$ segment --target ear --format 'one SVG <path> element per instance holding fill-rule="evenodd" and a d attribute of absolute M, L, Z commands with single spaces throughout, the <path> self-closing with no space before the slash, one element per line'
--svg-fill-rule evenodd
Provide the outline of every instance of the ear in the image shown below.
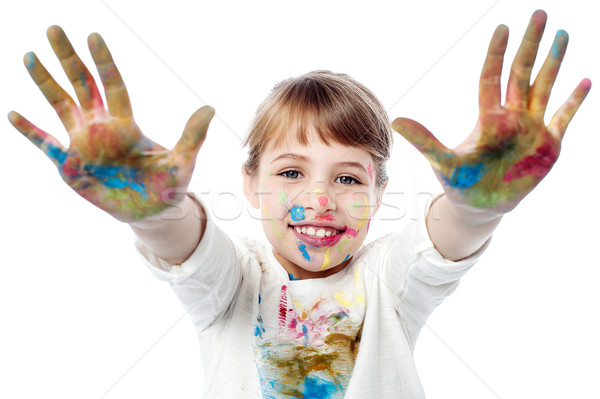
<path fill-rule="evenodd" d="M 376 189 L 375 195 L 376 193 L 376 197 L 377 203 L 376 201 L 376 206 L 371 216 L 372 217 L 376 214 L 380 207 L 382 198 L 386 188 L 387 188 L 388 181 L 386 181 L 386 182 L 380 189 Z"/>
<path fill-rule="evenodd" d="M 260 203 L 258 194 L 257 189 L 257 183 L 258 179 L 256 178 L 257 172 L 251 173 L 247 170 L 245 166 L 242 166 L 243 187 L 244 193 L 251 206 L 256 209 L 260 209 Z"/>

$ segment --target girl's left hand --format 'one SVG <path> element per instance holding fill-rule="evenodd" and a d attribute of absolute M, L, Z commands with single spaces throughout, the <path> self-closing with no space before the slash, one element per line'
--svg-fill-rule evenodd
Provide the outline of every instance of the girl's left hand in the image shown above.
<path fill-rule="evenodd" d="M 538 10 L 532 16 L 523 40 L 517 53 L 510 72 L 505 105 L 501 105 L 500 75 L 508 38 L 508 28 L 501 24 L 493 34 L 481 75 L 479 89 L 479 116 L 475 129 L 459 146 L 452 150 L 440 143 L 431 132 L 415 121 L 404 118 L 395 119 L 391 126 L 413 144 L 430 162 L 449 199 L 458 205 L 465 205 L 496 213 L 505 213 L 513 209 L 547 174 L 558 158 L 562 138 L 569 123 L 591 88 L 591 82 L 587 79 L 582 80 L 571 95 L 555 114 L 547 127 L 544 123 L 544 116 L 549 96 L 567 47 L 568 37 L 566 31 L 558 31 L 550 52 L 533 84 L 530 85 L 531 72 L 547 18 L 545 11 Z"/>

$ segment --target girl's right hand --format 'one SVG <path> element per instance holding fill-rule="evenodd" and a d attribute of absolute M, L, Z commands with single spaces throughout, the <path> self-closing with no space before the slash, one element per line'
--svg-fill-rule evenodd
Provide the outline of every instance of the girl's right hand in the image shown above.
<path fill-rule="evenodd" d="M 67 149 L 56 139 L 13 111 L 8 114 L 10 122 L 53 161 L 64 181 L 82 197 L 123 222 L 131 222 L 156 214 L 177 203 L 182 199 L 191 178 L 197 154 L 206 136 L 208 126 L 215 112 L 210 106 L 203 106 L 191 116 L 178 143 L 172 150 L 168 150 L 144 136 L 134 121 L 129 97 L 119 72 L 102 37 L 96 33 L 89 35 L 88 44 L 103 84 L 108 106 L 106 110 L 94 78 L 75 52 L 63 30 L 57 26 L 51 26 L 47 32 L 50 43 L 74 88 L 79 102 L 79 106 L 52 77 L 33 53 L 26 53 L 24 62 L 32 78 L 57 113 L 71 138 Z"/>

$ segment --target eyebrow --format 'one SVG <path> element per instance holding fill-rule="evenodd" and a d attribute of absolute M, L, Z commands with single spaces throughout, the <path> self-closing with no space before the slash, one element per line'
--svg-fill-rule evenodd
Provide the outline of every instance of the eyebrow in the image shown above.
<path fill-rule="evenodd" d="M 302 162 L 309 163 L 311 162 L 309 158 L 305 156 L 297 154 L 291 153 L 284 153 L 275 158 L 272 162 L 275 162 L 279 160 L 286 159 L 291 159 Z"/>
<path fill-rule="evenodd" d="M 290 159 L 295 160 L 300 162 L 311 163 L 310 158 L 302 155 L 291 153 L 284 153 L 275 158 L 272 162 L 274 162 L 285 159 Z M 368 173 L 366 169 L 361 163 L 357 162 L 346 161 L 344 162 L 340 162 L 335 165 L 344 168 L 351 167 L 361 169 L 364 173 Z"/>

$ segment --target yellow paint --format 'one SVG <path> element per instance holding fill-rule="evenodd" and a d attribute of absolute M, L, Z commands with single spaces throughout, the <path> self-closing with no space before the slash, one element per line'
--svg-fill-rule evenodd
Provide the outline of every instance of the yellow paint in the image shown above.
<path fill-rule="evenodd" d="M 323 194 L 323 193 L 318 187 L 314 189 L 313 192 L 314 193 L 319 194 Z"/>
<path fill-rule="evenodd" d="M 265 205 L 263 203 L 262 209 L 264 213 L 267 217 L 271 223 L 276 236 L 280 238 L 284 238 L 284 236 L 277 228 L 275 224 L 275 221 L 271 218 L 266 209 Z"/>
<path fill-rule="evenodd" d="M 320 270 L 325 270 L 331 263 L 331 259 L 329 254 L 330 250 L 330 248 L 328 248 L 327 251 L 324 256 L 324 261 Z"/>
<path fill-rule="evenodd" d="M 358 231 L 369 219 L 369 212 L 370 214 L 368 199 L 366 195 L 365 196 L 364 200 L 365 202 L 365 209 L 361 219 L 358 224 L 356 228 L 357 233 Z"/>
<path fill-rule="evenodd" d="M 361 287 L 360 275 L 359 270 L 360 265 L 357 265 L 355 269 L 354 278 L 354 290 L 355 294 L 353 299 L 351 300 L 348 299 L 348 295 L 341 291 L 337 291 L 335 295 L 336 300 L 343 306 L 350 308 L 351 307 L 356 307 L 359 303 L 364 305 L 365 301 L 365 295 Z"/>

